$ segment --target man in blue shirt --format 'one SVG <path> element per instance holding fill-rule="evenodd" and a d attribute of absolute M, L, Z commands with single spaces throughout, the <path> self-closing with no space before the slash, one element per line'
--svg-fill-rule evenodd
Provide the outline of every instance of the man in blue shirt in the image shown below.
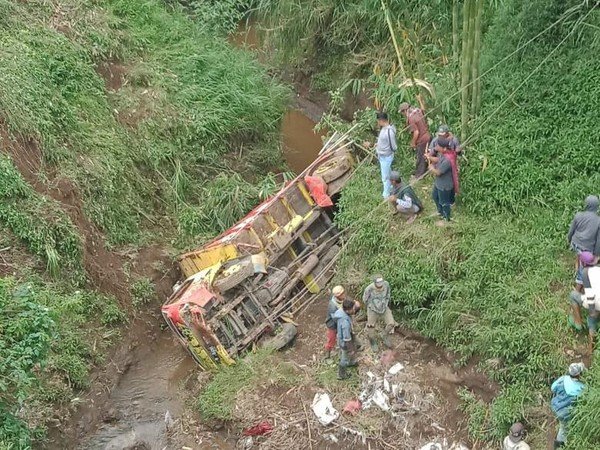
<path fill-rule="evenodd" d="M 352 321 L 351 317 L 355 311 L 355 302 L 347 299 L 343 301 L 342 308 L 337 310 L 333 315 L 337 325 L 337 342 L 340 349 L 340 356 L 338 374 L 338 379 L 342 380 L 349 378 L 347 368 L 356 365 L 355 353 L 356 351 L 352 326 Z"/>
<path fill-rule="evenodd" d="M 569 373 L 558 378 L 551 386 L 553 397 L 551 401 L 551 408 L 559 422 L 559 429 L 554 444 L 554 449 L 562 447 L 566 441 L 567 435 L 567 427 L 575 401 L 582 394 L 585 385 L 579 380 L 585 368 L 584 363 L 574 363 L 569 366 Z"/>

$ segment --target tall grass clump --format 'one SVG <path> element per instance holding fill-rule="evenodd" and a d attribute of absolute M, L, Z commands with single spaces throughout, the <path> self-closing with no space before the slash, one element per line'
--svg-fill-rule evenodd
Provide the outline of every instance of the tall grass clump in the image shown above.
<path fill-rule="evenodd" d="M 13 233 L 24 241 L 32 252 L 46 261 L 48 272 L 55 277 L 61 272 L 68 274 L 77 282 L 81 282 L 84 276 L 82 264 L 82 256 L 81 239 L 76 229 L 68 217 L 56 203 L 36 193 L 30 185 L 26 182 L 8 157 L 0 154 L 0 219 L 9 226 Z"/>
<path fill-rule="evenodd" d="M 101 5 L 88 3 L 72 8 L 65 4 L 64 23 L 53 23 L 54 8 L 43 2 L 41 7 L 23 3 L 13 6 L 13 17 L 0 38 L 5 57 L 0 61 L 0 83 L 14 88 L 0 91 L 1 114 L 10 131 L 34 138 L 40 143 L 45 161 L 60 168 L 61 173 L 76 181 L 83 195 L 86 213 L 107 235 L 112 244 L 138 241 L 143 223 L 155 222 L 158 215 L 175 214 L 180 200 L 193 204 L 200 201 L 199 192 L 204 182 L 228 166 L 221 157 L 230 151 L 239 151 L 240 146 L 251 147 L 276 131 L 287 96 L 287 90 L 268 77 L 252 56 L 229 45 L 222 32 L 206 28 L 201 7 L 194 22 L 180 7 L 155 0 L 112 0 Z M 106 86 L 100 74 L 106 65 L 113 70 L 120 70 L 120 86 Z M 174 190 L 170 180 L 174 178 L 194 181 Z M 243 4 L 230 3 L 230 16 Z"/>

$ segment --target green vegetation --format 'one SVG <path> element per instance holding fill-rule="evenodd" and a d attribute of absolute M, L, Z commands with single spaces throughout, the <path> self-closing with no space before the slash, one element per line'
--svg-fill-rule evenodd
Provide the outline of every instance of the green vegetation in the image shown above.
<path fill-rule="evenodd" d="M 276 129 L 286 96 L 286 90 L 270 80 L 247 53 L 231 48 L 222 36 L 215 38 L 173 6 L 167 8 L 160 2 L 110 0 L 99 7 L 90 1 L 72 9 L 65 4 L 61 23 L 53 23 L 55 12 L 51 3 L 2 5 L 11 12 L 2 35 L 3 58 L 0 64 L 0 82 L 15 87 L 0 92 L 0 104 L 6 124 L 11 132 L 33 137 L 41 143 L 44 161 L 60 165 L 62 173 L 77 182 L 84 198 L 86 211 L 114 244 L 139 240 L 141 220 L 165 213 L 178 217 L 177 210 L 209 200 L 203 185 L 216 174 L 231 171 L 222 157 L 229 151 L 251 146 Z M 222 193 L 212 189 L 209 194 L 218 197 Z"/>
<path fill-rule="evenodd" d="M 92 246 L 116 247 L 169 241 L 179 247 L 195 246 L 232 224 L 283 181 L 270 172 L 285 168 L 277 141 L 278 126 L 290 91 L 269 76 L 252 55 L 228 45 L 226 33 L 233 29 L 248 7 L 246 0 L 186 2 L 186 7 L 157 0 L 111 0 L 104 2 L 68 0 L 59 4 L 50 1 L 12 2 L 0 0 L 0 84 L 6 88 L 0 90 L 0 227 L 23 242 L 36 259 L 36 265 L 22 267 L 10 243 L 2 256 L 14 278 L 0 278 L 0 304 L 5 314 L 0 323 L 0 448 L 27 449 L 35 439 L 43 439 L 46 421 L 70 405 L 77 391 L 88 386 L 91 366 L 101 362 L 109 342 L 119 335 L 118 328 L 140 307 L 157 295 L 148 278 L 133 278 L 128 298 L 116 298 L 89 290 L 87 266 L 97 255 Z M 49 274 L 35 274 L 38 256 Z M 86 218 L 101 231 L 90 236 Z M 26 285 L 26 294 L 13 294 Z"/>
<path fill-rule="evenodd" d="M 148 278 L 143 277 L 138 279 L 131 284 L 131 295 L 134 306 L 138 307 L 146 304 L 150 302 L 156 298 L 156 291 L 154 283 Z"/>
<path fill-rule="evenodd" d="M 114 313 L 119 310 L 113 298 L 95 293 L 82 291 L 66 292 L 62 286 L 45 283 L 41 280 L 23 284 L 10 277 L 0 279 L 0 307 L 3 312 L 0 322 L 0 412 L 2 419 L 0 426 L 0 448 L 30 448 L 32 436 L 41 436 L 45 426 L 45 420 L 52 415 L 53 404 L 69 404 L 76 390 L 87 386 L 89 371 L 93 362 L 99 362 L 113 332 L 111 327 L 96 325 L 103 337 L 99 337 L 89 324 L 90 316 L 101 315 L 104 326 L 104 317 L 110 317 L 111 325 L 117 325 L 125 317 Z"/>
<path fill-rule="evenodd" d="M 469 429 L 476 440 L 498 441 L 513 420 L 525 420 L 532 432 L 533 449 L 544 445 L 544 430 L 538 429 L 551 415 L 546 403 L 541 413 L 539 398 L 549 399 L 549 382 L 565 370 L 568 358 L 564 350 L 577 349 L 583 341 L 569 331 L 566 324 L 567 295 L 572 282 L 572 258 L 564 239 L 570 220 L 586 195 L 595 193 L 600 180 L 593 141 L 589 139 L 597 123 L 598 59 L 600 12 L 586 2 L 545 0 L 526 2 L 512 0 L 487 5 L 481 18 L 482 44 L 479 54 L 476 43 L 479 37 L 469 31 L 465 37 L 474 52 L 462 56 L 481 61 L 481 67 L 467 62 L 463 67 L 466 85 L 482 73 L 480 93 L 478 86 L 464 98 L 472 107 L 463 128 L 470 128 L 466 160 L 462 161 L 462 192 L 454 225 L 441 231 L 423 218 L 416 227 L 405 227 L 394 219 L 381 220 L 381 214 L 370 214 L 379 202 L 379 176 L 377 167 L 361 167 L 343 195 L 337 221 L 346 228 L 356 223 L 347 252 L 342 261 L 340 279 L 358 285 L 374 272 L 383 272 L 393 285 L 398 310 L 405 322 L 468 359 L 477 355 L 480 367 L 503 388 L 491 405 L 463 395 L 471 420 Z M 282 51 L 301 41 L 297 60 L 310 64 L 317 79 L 328 78 L 328 87 L 336 83 L 356 94 L 367 93 L 400 124 L 404 121 L 395 113 L 400 100 L 414 100 L 414 90 L 396 88 L 403 80 L 379 1 L 344 3 L 314 0 L 312 9 L 297 1 L 262 2 Z M 447 1 L 410 8 L 411 2 L 390 2 L 396 33 L 404 38 L 401 50 L 408 77 L 418 76 L 433 84 L 438 98 L 428 101 L 432 128 L 443 120 L 460 133 L 459 63 L 455 30 L 461 21 L 448 19 L 459 3 Z M 591 387 L 571 428 L 572 448 L 597 448 L 600 444 L 596 432 L 597 370 L 595 365 L 587 376 Z M 397 162 L 402 174 L 410 174 L 412 153 L 402 150 Z M 476 22 L 481 2 L 469 0 L 470 16 Z M 412 31 L 422 29 L 427 36 L 419 40 L 411 39 Z M 428 181 L 419 185 L 421 196 L 429 197 Z M 519 51 L 518 47 L 541 33 L 540 37 Z M 339 91 L 332 97 L 338 107 L 343 97 Z M 365 113 L 374 122 L 369 110 L 356 119 L 365 124 Z M 447 28 L 430 26 L 439 23 L 453 24 Z M 325 124 L 335 123 L 335 117 L 326 117 Z M 433 210 L 430 202 L 426 214 Z"/>
<path fill-rule="evenodd" d="M 54 277 L 61 271 L 71 275 L 75 281 L 81 281 L 83 277 L 82 259 L 80 238 L 69 218 L 55 202 L 37 194 L 31 186 L 25 181 L 9 159 L 4 154 L 0 154 L 0 220 L 4 223 L 20 238 L 26 243 L 32 252 L 46 260 L 48 272 Z"/>
<path fill-rule="evenodd" d="M 257 382 L 267 380 L 273 385 L 284 386 L 293 386 L 299 377 L 291 364 L 277 361 L 270 351 L 260 350 L 255 353 L 249 353 L 244 359 L 239 359 L 235 365 L 226 368 L 217 372 L 202 390 L 198 398 L 197 406 L 203 418 L 209 420 L 229 420 L 233 418 L 236 397 L 243 394 L 245 389 L 255 387 Z"/>

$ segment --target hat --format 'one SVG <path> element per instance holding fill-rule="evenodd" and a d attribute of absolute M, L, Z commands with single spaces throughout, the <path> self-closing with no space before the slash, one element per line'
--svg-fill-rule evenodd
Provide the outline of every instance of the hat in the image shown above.
<path fill-rule="evenodd" d="M 576 377 L 582 374 L 582 373 L 585 369 L 585 365 L 581 362 L 577 363 L 574 363 L 570 364 L 569 369 L 569 375 L 572 377 Z"/>
<path fill-rule="evenodd" d="M 333 288 L 332 293 L 334 297 L 338 297 L 344 294 L 345 290 L 343 286 L 339 285 L 338 285 Z"/>
<path fill-rule="evenodd" d="M 524 430 L 525 432 L 524 426 L 522 423 L 518 422 L 511 426 L 509 434 L 509 440 L 514 443 L 520 442 L 523 438 Z"/>
<path fill-rule="evenodd" d="M 400 181 L 401 179 L 400 173 L 397 171 L 391 171 L 389 176 L 389 180 L 392 181 Z"/>
<path fill-rule="evenodd" d="M 590 252 L 586 251 L 579 253 L 579 259 L 582 265 L 587 266 L 593 265 L 595 259 L 594 255 Z"/>
<path fill-rule="evenodd" d="M 381 275 L 377 275 L 373 277 L 374 284 L 378 287 L 379 287 L 383 284 L 384 280 L 384 279 Z"/>
<path fill-rule="evenodd" d="M 405 111 L 406 110 L 410 108 L 410 104 L 406 102 L 404 102 L 399 105 L 399 112 Z"/>
<path fill-rule="evenodd" d="M 444 124 L 440 125 L 437 131 L 437 134 L 440 135 L 444 135 L 450 132 L 450 130 L 448 126 Z"/>

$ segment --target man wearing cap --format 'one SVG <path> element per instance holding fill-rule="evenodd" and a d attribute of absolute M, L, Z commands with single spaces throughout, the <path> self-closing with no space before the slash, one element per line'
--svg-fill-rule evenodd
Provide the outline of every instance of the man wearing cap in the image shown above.
<path fill-rule="evenodd" d="M 429 154 L 436 155 L 436 147 L 438 142 L 438 138 L 443 138 L 448 140 L 448 148 L 452 151 L 459 155 L 463 152 L 459 141 L 457 137 L 452 133 L 447 125 L 442 124 L 438 129 L 435 137 L 431 141 L 429 145 Z"/>
<path fill-rule="evenodd" d="M 423 207 L 422 203 L 410 185 L 402 182 L 400 174 L 396 171 L 392 171 L 390 175 L 390 180 L 392 187 L 391 194 L 388 200 L 394 214 L 399 213 L 407 217 L 408 218 L 407 223 L 412 223 L 415 219 L 417 214 L 421 211 Z"/>
<path fill-rule="evenodd" d="M 581 375 L 585 369 L 585 365 L 580 362 L 578 363 L 572 363 L 569 367 L 568 374 L 560 377 L 551 385 L 551 389 L 553 396 L 551 403 L 551 408 L 559 422 L 559 429 L 554 444 L 554 449 L 562 447 L 566 441 L 567 427 L 570 419 L 573 406 L 575 402 L 582 393 L 584 389 L 584 385 L 580 380 Z"/>
<path fill-rule="evenodd" d="M 333 317 L 333 316 L 337 310 L 342 308 L 342 304 L 346 297 L 344 286 L 338 285 L 333 288 L 331 297 L 328 304 L 326 322 L 325 320 L 326 328 L 326 342 L 324 347 L 325 353 L 324 358 L 327 359 L 331 357 L 331 351 L 336 347 L 337 329 L 337 325 Z"/>
<path fill-rule="evenodd" d="M 383 187 L 382 195 L 385 200 L 390 196 L 391 186 L 389 179 L 392 164 L 394 159 L 394 155 L 397 149 L 396 136 L 396 130 L 395 126 L 390 124 L 388 114 L 383 112 L 376 113 L 377 123 L 380 128 L 376 145 L 376 154 L 379 162 Z M 366 141 L 362 144 L 368 148 L 372 145 L 370 142 Z"/>
<path fill-rule="evenodd" d="M 431 138 L 425 116 L 422 110 L 412 106 L 408 103 L 404 102 L 399 106 L 399 112 L 405 116 L 406 120 L 406 124 L 411 133 L 410 147 L 416 150 L 416 164 L 414 176 L 418 178 L 425 174 L 427 167 L 425 156 L 428 144 Z"/>
<path fill-rule="evenodd" d="M 581 310 L 582 306 L 587 309 L 587 313 L 588 339 L 589 339 L 588 350 L 592 355 L 595 343 L 600 315 L 600 267 L 596 266 L 598 258 L 593 256 L 590 252 L 582 252 L 579 256 L 579 268 L 577 272 L 576 283 L 576 288 L 570 293 L 571 313 L 568 318 L 570 325 L 578 331 L 583 329 Z"/>
<path fill-rule="evenodd" d="M 523 440 L 525 437 L 525 430 L 523 424 L 518 422 L 511 426 L 508 436 L 506 436 L 503 442 L 503 450 L 530 450 L 530 446 Z"/>
<path fill-rule="evenodd" d="M 333 315 L 337 329 L 337 342 L 340 349 L 340 356 L 338 370 L 338 379 L 342 380 L 348 378 L 347 368 L 357 365 L 355 356 L 356 350 L 351 317 L 356 312 L 356 304 L 351 300 L 347 299 L 342 302 L 342 308 L 337 310 Z"/>
<path fill-rule="evenodd" d="M 325 320 L 326 328 L 326 342 L 324 348 L 324 359 L 329 359 L 331 356 L 331 351 L 336 347 L 337 333 L 337 325 L 334 316 L 335 312 L 342 308 L 343 301 L 346 299 L 345 287 L 338 285 L 332 289 L 332 296 L 329 301 L 328 305 L 326 321 Z M 360 302 L 354 302 L 355 306 L 355 310 L 360 310 Z"/>
<path fill-rule="evenodd" d="M 392 347 L 389 335 L 394 333 L 394 329 L 397 325 L 390 310 L 389 305 L 391 294 L 390 284 L 380 275 L 376 275 L 372 283 L 368 285 L 363 294 L 363 301 L 367 310 L 367 332 L 372 350 L 377 353 L 378 347 L 376 336 L 376 326 L 384 321 L 385 327 L 382 336 L 383 344 L 388 348 Z"/>
<path fill-rule="evenodd" d="M 440 152 L 444 154 L 451 164 L 455 197 L 459 194 L 460 189 L 459 182 L 459 178 L 458 157 L 462 152 L 459 141 L 450 131 L 447 125 L 441 125 L 438 129 L 437 136 L 433 138 L 429 146 L 429 151 L 428 155 L 437 156 Z"/>
<path fill-rule="evenodd" d="M 439 137 L 437 147 L 438 152 L 437 156 L 427 155 L 429 165 L 429 169 L 435 177 L 432 193 L 432 197 L 436 205 L 438 213 L 444 220 L 436 223 L 437 225 L 442 226 L 451 219 L 451 205 L 455 202 L 454 180 L 451 162 L 444 153 L 444 149 L 447 144 L 447 140 Z"/>

